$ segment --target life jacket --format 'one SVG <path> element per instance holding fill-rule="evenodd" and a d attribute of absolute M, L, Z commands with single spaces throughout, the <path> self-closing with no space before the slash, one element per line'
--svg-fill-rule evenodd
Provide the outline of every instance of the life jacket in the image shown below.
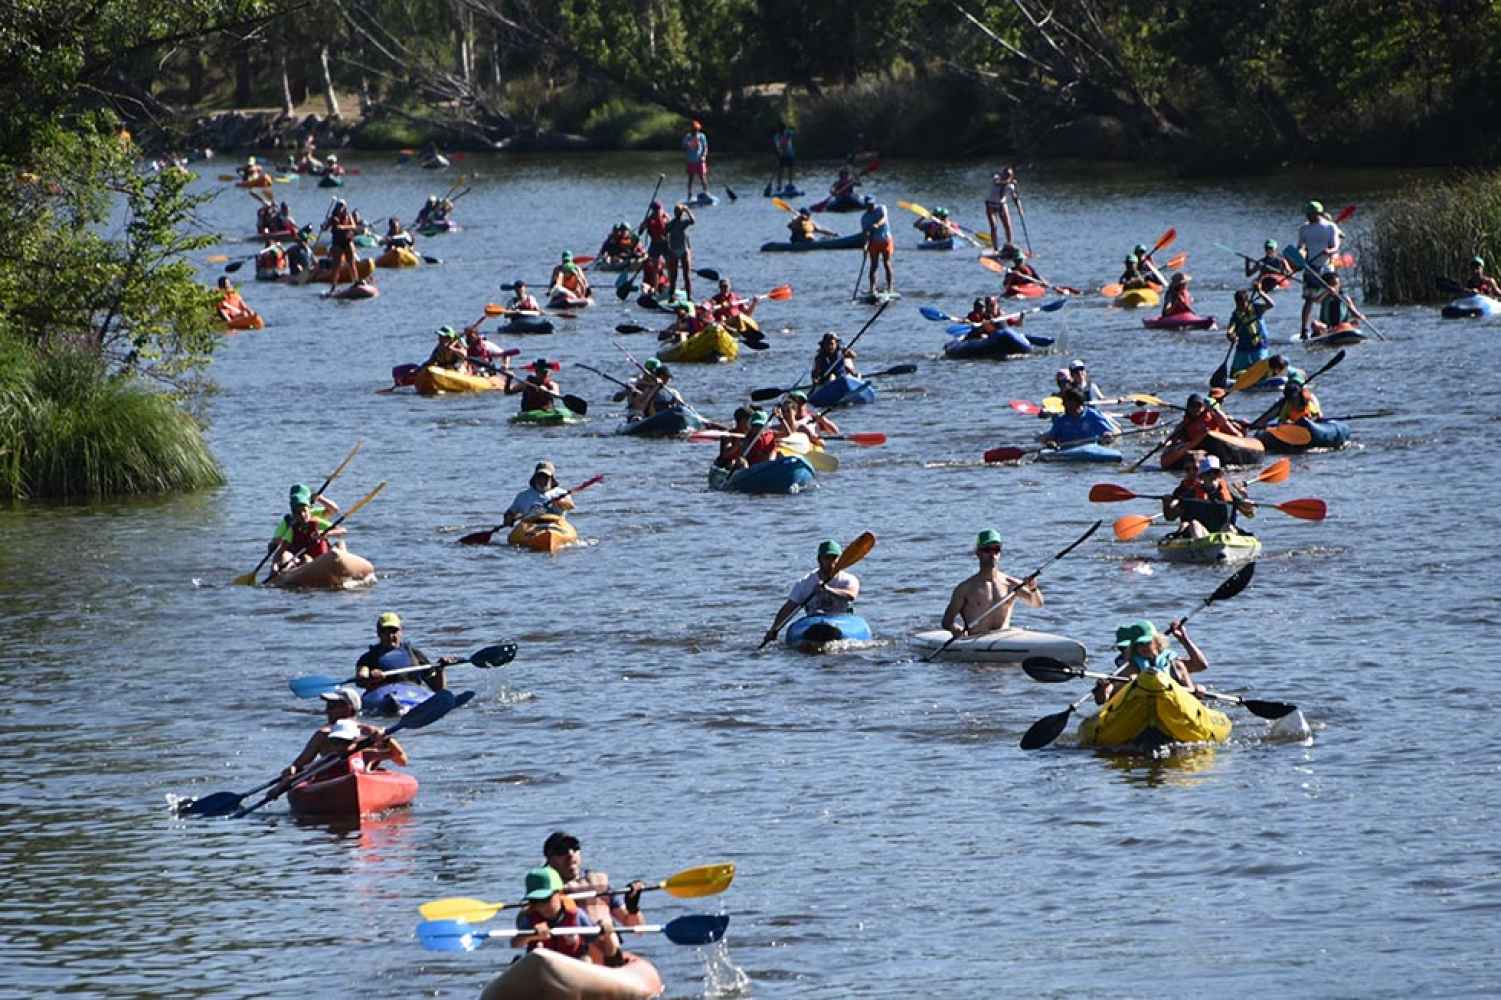
<path fill-rule="evenodd" d="M 1320 302 L 1319 315 L 1320 322 L 1327 326 L 1336 326 L 1347 321 L 1348 317 L 1348 311 L 1344 302 L 1337 296 L 1331 293 Z"/>
<path fill-rule="evenodd" d="M 1265 327 L 1260 315 L 1253 310 L 1248 315 L 1237 310 L 1233 313 L 1229 322 L 1229 328 L 1237 339 L 1237 349 L 1244 351 L 1258 350 L 1266 345 Z"/>
<path fill-rule="evenodd" d="M 763 430 L 756 437 L 744 455 L 749 465 L 753 465 L 770 460 L 775 457 L 777 443 L 774 432 L 770 430 Z"/>
<path fill-rule="evenodd" d="M 540 311 L 540 307 L 536 299 L 529 294 L 512 300 L 511 306 L 513 309 L 523 311 Z"/>
<path fill-rule="evenodd" d="M 741 314 L 744 301 L 732 292 L 715 294 L 710 300 L 715 318 L 722 319 L 732 318 Z"/>
<path fill-rule="evenodd" d="M 789 223 L 789 228 L 793 233 L 794 241 L 812 240 L 816 235 L 815 228 L 816 224 L 812 219 L 799 216 Z"/>
<path fill-rule="evenodd" d="M 592 938 L 581 935 L 559 935 L 546 940 L 528 945 L 528 951 L 542 948 L 559 952 L 573 958 L 582 959 L 588 950 Z M 527 911 L 525 915 L 528 922 L 534 927 L 545 924 L 550 930 L 586 926 L 581 919 L 582 913 L 575 901 L 565 895 L 562 900 L 562 907 L 557 916 L 549 920 L 540 919 Z"/>
<path fill-rule="evenodd" d="M 1209 532 L 1221 531 L 1234 526 L 1236 518 L 1236 509 L 1230 500 L 1217 500 L 1211 499 L 1185 499 L 1181 501 L 1179 509 L 1179 520 L 1185 522 L 1190 520 L 1196 521 Z"/>
<path fill-rule="evenodd" d="M 247 308 L 243 300 L 237 291 L 229 291 L 224 294 L 218 307 L 218 311 L 228 319 L 243 314 Z"/>
<path fill-rule="evenodd" d="M 1037 277 L 1036 273 L 1029 265 L 1022 264 L 1013 267 L 1004 277 L 1003 284 L 1007 290 L 1021 286 L 1037 285 L 1037 281 L 1029 280 Z"/>
<path fill-rule="evenodd" d="M 558 282 L 560 286 L 577 295 L 581 295 L 584 287 L 582 273 L 577 266 L 572 264 L 563 266 L 563 273 L 560 277 Z"/>
<path fill-rule="evenodd" d="M 537 376 L 530 376 L 523 383 L 521 406 L 522 411 L 552 408 L 554 398 L 538 389 L 545 383 L 536 381 Z M 550 385 L 547 389 L 554 389 Z"/>
<path fill-rule="evenodd" d="M 1202 500 L 1210 498 L 1208 492 L 1202 480 L 1195 476 L 1191 478 L 1185 478 L 1175 488 L 1172 495 L 1176 500 Z"/>
<path fill-rule="evenodd" d="M 942 222 L 936 219 L 930 219 L 924 221 L 923 230 L 924 234 L 929 240 L 936 241 L 950 236 L 951 232 L 948 226 Z"/>
<path fill-rule="evenodd" d="M 284 515 L 284 520 L 291 536 L 287 546 L 293 553 L 314 558 L 318 557 L 329 552 L 331 548 L 316 519 L 300 523 L 293 521 L 290 515 Z"/>
<path fill-rule="evenodd" d="M 257 254 L 256 261 L 257 270 L 270 271 L 281 271 L 286 265 L 286 255 L 280 247 L 268 247 Z"/>
<path fill-rule="evenodd" d="M 664 212 L 660 211 L 649 216 L 646 223 L 646 230 L 651 237 L 656 240 L 665 239 L 667 234 L 667 226 L 671 218 Z"/>
<path fill-rule="evenodd" d="M 1290 400 L 1285 398 L 1279 412 L 1279 422 L 1288 423 L 1295 423 L 1307 419 L 1317 419 L 1321 417 L 1321 408 L 1316 396 L 1310 390 L 1303 388 L 1297 396 Z"/>
<path fill-rule="evenodd" d="M 1217 423 L 1214 412 L 1206 406 L 1198 417 L 1189 417 L 1185 415 L 1179 426 L 1175 435 L 1192 447 L 1202 440 L 1209 431 L 1216 429 Z"/>

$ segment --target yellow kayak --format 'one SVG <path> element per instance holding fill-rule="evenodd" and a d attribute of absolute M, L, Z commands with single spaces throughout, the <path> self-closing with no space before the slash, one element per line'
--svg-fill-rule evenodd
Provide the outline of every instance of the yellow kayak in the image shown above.
<path fill-rule="evenodd" d="M 752 316 L 745 314 L 740 314 L 725 320 L 720 324 L 735 335 L 757 334 L 761 332 L 759 325 Z"/>
<path fill-rule="evenodd" d="M 659 350 L 657 356 L 661 361 L 671 363 L 710 363 L 735 360 L 738 356 L 739 345 L 737 339 L 720 324 L 712 324 L 682 343 Z"/>
<path fill-rule="evenodd" d="M 1082 746 L 1124 748 L 1148 752 L 1169 743 L 1224 743 L 1231 733 L 1231 722 L 1225 714 L 1208 707 L 1184 687 L 1161 671 L 1146 671 L 1115 692 L 1098 713 L 1082 722 L 1079 731 L 1079 741 Z"/>
<path fill-rule="evenodd" d="M 553 555 L 564 547 L 578 540 L 577 530 L 560 514 L 540 514 L 521 520 L 514 526 L 507 539 L 509 544 Z"/>
<path fill-rule="evenodd" d="M 417 266 L 421 261 L 419 255 L 412 250 L 404 247 L 392 247 L 374 258 L 376 266 L 382 268 L 396 268 Z"/>
<path fill-rule="evenodd" d="M 504 388 L 506 380 L 499 376 L 479 376 L 462 373 L 453 370 L 431 366 L 423 366 L 414 377 L 413 383 L 418 394 L 428 396 L 446 393 L 470 393 L 499 390 Z"/>

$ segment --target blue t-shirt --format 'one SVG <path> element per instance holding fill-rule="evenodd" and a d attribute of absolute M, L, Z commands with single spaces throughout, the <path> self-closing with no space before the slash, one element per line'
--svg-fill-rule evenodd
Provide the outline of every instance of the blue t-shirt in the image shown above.
<path fill-rule="evenodd" d="M 861 216 L 861 227 L 868 239 L 875 239 L 886 240 L 890 238 L 889 220 L 886 216 L 885 206 L 877 204 L 867 209 Z"/>
<path fill-rule="evenodd" d="M 1113 420 L 1094 407 L 1086 406 L 1075 417 L 1065 413 L 1054 417 L 1047 437 L 1061 445 L 1089 440 L 1105 434 L 1118 434 L 1120 430 Z"/>

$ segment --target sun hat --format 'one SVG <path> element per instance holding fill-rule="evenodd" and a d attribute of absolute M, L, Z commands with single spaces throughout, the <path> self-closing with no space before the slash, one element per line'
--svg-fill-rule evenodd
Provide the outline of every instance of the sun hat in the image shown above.
<path fill-rule="evenodd" d="M 341 686 L 329 691 L 321 692 L 319 697 L 328 702 L 341 702 L 347 704 L 357 713 L 362 709 L 362 696 L 358 690 L 349 686 Z"/>
<path fill-rule="evenodd" d="M 1116 648 L 1127 648 L 1132 645 L 1147 642 L 1154 638 L 1158 633 L 1154 625 L 1151 621 L 1143 619 L 1117 629 Z"/>
<path fill-rule="evenodd" d="M 1305 207 L 1305 213 L 1323 214 L 1325 208 L 1320 201 L 1316 200 L 1310 200 Z"/>

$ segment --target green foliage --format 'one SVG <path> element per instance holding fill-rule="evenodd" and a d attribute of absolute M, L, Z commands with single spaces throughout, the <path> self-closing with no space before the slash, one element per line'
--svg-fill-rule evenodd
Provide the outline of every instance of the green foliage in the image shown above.
<path fill-rule="evenodd" d="M 1497 260 L 1501 260 L 1501 172 L 1465 175 L 1448 183 L 1412 185 L 1403 198 L 1388 202 L 1359 246 L 1363 294 L 1366 300 L 1389 304 L 1427 302 L 1442 298 L 1435 281 L 1440 276 L 1461 280 L 1468 275 L 1471 256 L 1479 255 L 1488 262 L 1488 273 L 1495 273 Z"/>
<path fill-rule="evenodd" d="M 597 142 L 610 148 L 627 149 L 675 149 L 680 141 L 684 123 L 681 116 L 650 105 L 623 99 L 612 99 L 596 106 L 590 111 L 582 126 L 583 133 Z"/>

